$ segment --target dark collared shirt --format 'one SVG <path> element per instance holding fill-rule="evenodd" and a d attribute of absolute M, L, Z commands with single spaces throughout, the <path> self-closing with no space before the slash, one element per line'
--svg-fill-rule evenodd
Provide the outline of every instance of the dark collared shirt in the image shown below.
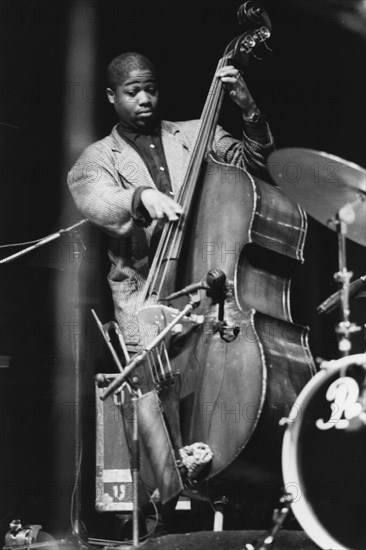
<path fill-rule="evenodd" d="M 123 129 L 119 123 L 117 128 L 120 135 L 125 140 L 136 150 L 143 160 L 158 190 L 167 195 L 172 197 L 172 188 L 167 164 L 162 143 L 160 125 L 149 134 L 143 134 Z M 141 201 L 141 192 L 148 187 L 141 187 L 136 190 L 133 197 L 131 214 L 136 224 L 145 227 L 151 223 L 151 218 Z"/>
<path fill-rule="evenodd" d="M 121 137 L 131 145 L 136 150 L 143 160 L 158 190 L 169 196 L 173 196 L 171 183 L 161 137 L 161 129 L 160 124 L 148 134 L 139 133 L 131 130 L 131 131 L 124 129 L 119 123 L 117 129 Z M 134 221 L 139 227 L 146 227 L 150 225 L 152 219 L 141 201 L 141 193 L 150 187 L 139 187 L 135 192 L 132 199 L 131 214 Z M 244 128 L 249 138 L 259 142 L 263 141 L 267 136 L 267 128 L 265 115 L 261 114 L 259 120 L 255 122 L 244 122 Z"/>

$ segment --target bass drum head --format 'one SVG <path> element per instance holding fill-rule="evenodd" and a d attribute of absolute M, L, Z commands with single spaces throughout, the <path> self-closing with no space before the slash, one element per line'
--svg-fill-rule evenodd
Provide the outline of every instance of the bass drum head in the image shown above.
<path fill-rule="evenodd" d="M 339 549 L 366 550 L 366 470 L 365 367 L 365 354 L 358 354 L 327 363 L 327 368 L 316 374 L 299 395 L 291 411 L 289 423 L 284 436 L 282 451 L 282 465 L 285 490 L 293 496 L 292 509 L 298 521 L 310 537 L 323 549 Z"/>

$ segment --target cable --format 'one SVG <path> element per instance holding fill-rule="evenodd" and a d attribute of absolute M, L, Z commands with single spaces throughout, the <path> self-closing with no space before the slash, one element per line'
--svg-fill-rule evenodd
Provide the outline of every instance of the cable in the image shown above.
<path fill-rule="evenodd" d="M 0 249 L 8 248 L 13 247 L 24 246 L 34 244 L 39 242 L 43 240 L 46 237 L 41 237 L 43 238 L 36 239 L 34 240 L 17 243 L 12 243 L 0 245 Z"/>
<path fill-rule="evenodd" d="M 78 536 L 78 535 L 74 530 L 74 524 L 73 526 L 74 518 L 74 500 L 76 492 L 80 474 L 81 469 L 82 457 L 83 453 L 82 440 L 80 443 L 80 452 L 77 467 L 76 474 L 74 482 L 73 490 L 71 495 L 70 510 L 70 521 L 71 529 L 74 534 Z"/>
<path fill-rule="evenodd" d="M 88 220 L 87 219 L 83 219 L 72 226 L 66 229 L 60 229 L 58 233 L 56 234 L 47 235 L 43 237 L 36 239 L 33 240 L 16 243 L 11 243 L 0 245 L 0 249 L 4 249 L 5 248 L 22 246 L 27 245 L 31 245 L 42 241 L 49 238 L 50 236 L 53 237 L 58 235 L 59 236 L 62 234 L 75 229 L 75 228 L 88 222 Z M 80 238 L 81 242 L 82 242 L 81 236 Z"/>

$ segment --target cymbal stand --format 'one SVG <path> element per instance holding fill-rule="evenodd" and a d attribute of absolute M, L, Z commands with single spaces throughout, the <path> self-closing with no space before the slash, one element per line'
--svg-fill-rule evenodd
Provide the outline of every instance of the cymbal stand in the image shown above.
<path fill-rule="evenodd" d="M 348 356 L 351 350 L 351 334 L 360 330 L 360 327 L 350 322 L 350 308 L 349 303 L 350 281 L 354 273 L 347 270 L 346 249 L 346 244 L 347 226 L 353 223 L 355 216 L 351 203 L 348 203 L 340 209 L 336 215 L 335 223 L 337 227 L 338 241 L 338 260 L 339 270 L 334 276 L 335 280 L 341 284 L 341 299 L 342 319 L 336 327 L 336 333 L 339 335 L 338 346 L 339 351 L 342 356 Z"/>

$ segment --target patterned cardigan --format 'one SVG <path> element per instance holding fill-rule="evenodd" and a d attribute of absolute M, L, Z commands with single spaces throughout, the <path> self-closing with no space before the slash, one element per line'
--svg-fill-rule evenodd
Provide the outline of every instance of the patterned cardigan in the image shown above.
<path fill-rule="evenodd" d="M 109 257 L 111 261 L 111 267 L 108 278 L 115 307 L 115 315 L 130 350 L 139 350 L 141 346 L 146 344 L 151 332 L 145 324 L 138 321 L 136 312 L 149 269 L 149 248 L 156 222 L 145 228 L 137 227 L 131 216 L 131 204 L 135 190 L 139 187 L 156 187 L 145 164 L 138 154 L 119 134 L 116 125 L 109 136 L 90 145 L 82 154 L 68 174 L 68 184 L 77 207 L 88 220 L 110 235 Z M 214 151 L 220 161 L 243 168 L 255 175 L 263 173 L 267 156 L 273 149 L 273 139 L 267 125 L 263 142 L 253 141 L 244 132 L 243 141 L 236 140 L 221 127 L 217 127 L 213 146 Z M 175 196 L 182 185 L 188 160 L 199 128 L 199 119 L 194 121 L 174 122 L 162 121 L 162 140 L 173 190 Z"/>

